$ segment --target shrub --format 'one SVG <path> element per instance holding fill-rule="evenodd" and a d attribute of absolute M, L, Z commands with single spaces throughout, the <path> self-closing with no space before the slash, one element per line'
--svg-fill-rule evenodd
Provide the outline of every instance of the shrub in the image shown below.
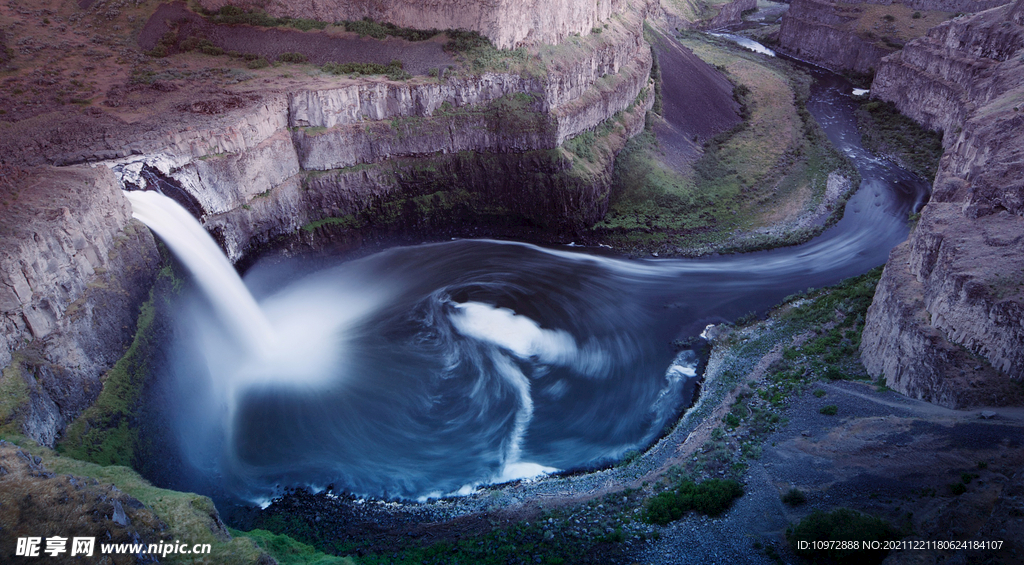
<path fill-rule="evenodd" d="M 833 416 L 838 413 L 838 409 L 837 405 L 828 405 L 821 408 L 819 412 L 824 415 Z"/>
<path fill-rule="evenodd" d="M 304 54 L 293 52 L 288 52 L 281 54 L 278 58 L 279 61 L 289 63 L 304 63 L 308 61 L 308 58 Z"/>
<path fill-rule="evenodd" d="M 250 69 L 259 69 L 264 68 L 269 66 L 269 63 L 267 59 L 262 57 L 259 57 L 255 59 L 250 59 L 246 57 L 247 62 L 246 66 Z"/>
<path fill-rule="evenodd" d="M 827 394 L 825 390 L 820 389 L 816 389 L 813 393 L 814 396 L 820 398 L 824 397 Z"/>
<path fill-rule="evenodd" d="M 952 494 L 958 496 L 964 494 L 967 490 L 966 485 L 962 482 L 958 483 L 954 483 L 949 485 L 950 490 Z"/>
<path fill-rule="evenodd" d="M 883 19 L 888 22 L 893 22 L 897 19 L 892 15 L 888 14 L 884 16 L 883 15 Z"/>
<path fill-rule="evenodd" d="M 794 487 L 781 496 L 782 502 L 790 506 L 798 506 L 805 503 L 807 499 L 806 495 L 800 490 Z"/>
<path fill-rule="evenodd" d="M 797 524 L 789 526 L 786 533 L 787 539 L 797 555 L 807 558 L 816 563 L 834 563 L 838 565 L 864 565 L 881 563 L 889 551 L 863 549 L 865 542 L 879 541 L 877 542 L 893 541 L 900 538 L 898 531 L 891 527 L 886 521 L 845 508 L 841 508 L 828 513 L 817 510 Z M 820 541 L 853 541 L 858 542 L 859 549 L 854 549 L 831 546 L 826 549 L 816 549 L 814 543 Z M 809 547 L 802 549 L 800 542 L 809 542 Z"/>
<path fill-rule="evenodd" d="M 368 36 L 377 39 L 383 39 L 389 36 L 398 37 L 410 41 L 425 41 L 441 33 L 438 29 L 431 29 L 421 30 L 409 28 L 402 28 L 390 23 L 378 23 L 367 17 L 362 20 L 352 21 L 346 21 L 342 23 L 347 31 L 359 34 L 361 36 Z"/>
<path fill-rule="evenodd" d="M 738 481 L 730 480 L 711 479 L 698 484 L 688 480 L 681 483 L 675 490 L 661 493 L 648 501 L 645 519 L 649 522 L 664 525 L 679 518 L 688 511 L 693 510 L 711 516 L 717 516 L 730 508 L 736 498 L 742 496 L 743 490 Z"/>
<path fill-rule="evenodd" d="M 465 52 L 475 48 L 491 46 L 490 40 L 475 31 L 457 30 L 450 30 L 446 32 L 449 40 L 444 46 L 444 50 L 450 52 Z"/>
<path fill-rule="evenodd" d="M 920 11 L 916 11 L 912 14 L 912 18 L 915 19 L 919 19 L 922 17 L 922 13 Z"/>
<path fill-rule="evenodd" d="M 412 76 L 403 70 L 401 61 L 395 60 L 387 65 L 376 63 L 328 63 L 322 66 L 321 70 L 326 73 L 338 75 L 347 74 L 376 75 L 386 75 L 394 80 L 401 80 Z"/>

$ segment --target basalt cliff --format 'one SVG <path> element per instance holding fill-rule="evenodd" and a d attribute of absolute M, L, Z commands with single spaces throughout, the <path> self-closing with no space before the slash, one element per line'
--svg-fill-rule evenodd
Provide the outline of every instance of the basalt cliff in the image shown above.
<path fill-rule="evenodd" d="M 901 49 L 909 41 L 924 34 L 930 27 L 958 13 L 970 13 L 982 11 L 1006 4 L 1008 0 L 909 0 L 904 2 L 803 0 L 793 0 L 790 8 L 783 18 L 778 39 L 782 50 L 795 56 L 838 71 L 848 71 L 869 75 L 879 68 L 882 58 Z"/>
<path fill-rule="evenodd" d="M 386 2 L 368 2 L 357 0 L 247 0 L 240 2 L 233 0 L 200 0 L 199 5 L 208 10 L 218 10 L 228 4 L 257 7 L 266 10 L 270 15 L 331 21 L 360 20 L 366 18 L 415 29 L 462 29 L 476 31 L 487 37 L 499 48 L 509 48 L 546 43 L 556 44 L 573 34 L 586 34 L 607 21 L 615 14 L 621 13 L 627 4 L 628 0 L 597 0 L 593 2 L 581 2 L 577 0 L 501 0 L 495 1 L 473 0 L 436 0 L 429 2 L 402 0 Z"/>
<path fill-rule="evenodd" d="M 943 131 L 945 148 L 931 198 L 909 240 L 892 251 L 869 313 L 862 344 L 862 360 L 871 373 L 884 376 L 889 386 L 905 394 L 953 407 L 981 404 L 996 405 L 1019 401 L 1024 372 L 1024 145 L 1020 137 L 1024 120 L 1024 1 L 946 22 L 882 62 L 872 86 L 873 96 L 894 102 L 901 111 L 929 127 Z"/>

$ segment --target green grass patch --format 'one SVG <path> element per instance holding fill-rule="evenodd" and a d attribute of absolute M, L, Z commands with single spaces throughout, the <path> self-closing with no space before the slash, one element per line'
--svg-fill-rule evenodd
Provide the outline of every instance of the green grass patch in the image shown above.
<path fill-rule="evenodd" d="M 284 17 L 280 18 L 274 17 L 259 9 L 245 10 L 239 7 L 228 5 L 215 12 L 208 12 L 204 14 L 212 23 L 227 25 L 248 25 L 260 27 L 279 27 L 284 26 L 306 31 L 315 29 L 323 31 L 330 23 L 313 19 Z"/>
<path fill-rule="evenodd" d="M 862 104 L 856 113 L 859 128 L 862 134 L 862 143 L 864 147 L 876 153 L 894 155 L 908 167 L 911 171 L 927 181 L 932 181 L 936 175 L 940 158 L 943 152 L 942 133 L 925 129 L 912 119 L 900 113 L 891 102 L 873 100 Z"/>
<path fill-rule="evenodd" d="M 402 28 L 390 23 L 382 22 L 377 22 L 368 17 L 361 20 L 341 22 L 346 31 L 357 33 L 361 36 L 366 36 L 378 39 L 383 39 L 387 37 L 396 37 L 410 41 L 422 41 L 430 39 L 442 32 L 436 29 L 420 30 L 409 28 Z"/>
<path fill-rule="evenodd" d="M 881 563 L 888 554 L 888 550 L 878 550 L 864 549 L 865 542 L 878 542 L 893 541 L 901 538 L 900 532 L 882 519 L 863 514 L 850 509 L 840 508 L 828 513 L 816 510 L 809 516 L 787 529 L 787 539 L 796 554 L 817 563 L 828 563 L 838 565 L 871 565 Z M 817 548 L 815 542 L 841 541 L 856 542 L 857 548 L 850 544 L 844 547 L 833 544 L 824 544 L 828 547 Z M 809 547 L 803 548 L 800 542 L 806 542 Z"/>
<path fill-rule="evenodd" d="M 152 290 L 150 297 L 141 307 L 134 340 L 126 352 L 103 378 L 103 388 L 95 403 L 87 409 L 67 427 L 63 438 L 58 445 L 58 451 L 73 458 L 104 465 L 131 466 L 139 434 L 133 421 L 135 411 L 139 403 L 143 386 L 149 374 L 148 359 L 154 344 L 152 333 L 156 312 Z"/>
<path fill-rule="evenodd" d="M 393 80 L 406 80 L 412 76 L 404 70 L 402 61 L 394 60 L 387 65 L 376 63 L 341 63 L 331 62 L 321 66 L 321 70 L 326 73 L 336 75 L 384 75 Z"/>
<path fill-rule="evenodd" d="M 308 62 L 308 57 L 302 53 L 292 52 L 282 53 L 278 58 L 278 61 L 287 63 L 298 64 L 304 63 Z"/>
<path fill-rule="evenodd" d="M 742 487 L 737 481 L 732 480 L 710 479 L 698 484 L 688 480 L 682 482 L 673 490 L 661 493 L 648 500 L 644 516 L 645 520 L 651 523 L 664 525 L 680 518 L 687 512 L 694 511 L 711 516 L 717 516 L 729 509 L 735 500 L 744 494 Z"/>
<path fill-rule="evenodd" d="M 721 245 L 723 251 L 758 249 L 796 243 L 814 236 L 814 229 L 797 230 L 781 238 L 755 237 L 730 243 L 736 233 L 794 219 L 800 214 L 817 207 L 824 195 L 829 173 L 838 172 L 856 184 L 860 179 L 851 163 L 834 149 L 805 107 L 811 78 L 783 62 L 766 62 L 705 38 L 688 35 L 681 40 L 705 61 L 724 70 L 736 85 L 733 94 L 740 107 L 742 120 L 737 126 L 705 141 L 703 156 L 688 168 L 664 157 L 652 132 L 632 139 L 616 160 L 608 215 L 594 227 L 595 235 L 616 247 L 634 251 L 656 250 L 675 252 Z"/>
<path fill-rule="evenodd" d="M 129 466 L 133 464 L 138 442 L 136 411 L 140 405 L 142 392 L 150 373 L 149 360 L 158 342 L 155 333 L 158 306 L 156 301 L 162 298 L 166 302 L 168 294 L 180 292 L 181 282 L 169 264 L 160 270 L 146 302 L 141 306 L 133 341 L 124 354 L 103 377 L 103 387 L 96 401 L 68 426 L 57 447 L 58 452 L 73 458 L 102 465 Z"/>
<path fill-rule="evenodd" d="M 21 433 L 21 412 L 29 403 L 29 387 L 22 373 L 23 369 L 23 360 L 21 354 L 17 353 L 12 356 L 12 360 L 9 366 L 5 368 L 0 376 L 0 434 L 16 434 Z"/>
<path fill-rule="evenodd" d="M 348 557 L 340 557 L 326 554 L 317 550 L 311 546 L 297 541 L 285 535 L 275 534 L 265 530 L 254 530 L 247 532 L 243 532 L 231 529 L 230 533 L 235 537 L 247 538 L 253 540 L 257 546 L 275 559 L 279 565 L 355 565 L 355 561 Z"/>
<path fill-rule="evenodd" d="M 186 493 L 154 487 L 130 468 L 118 465 L 104 466 L 67 457 L 40 446 L 25 438 L 9 436 L 5 438 L 34 455 L 41 457 L 44 466 L 54 473 L 85 477 L 112 484 L 122 491 L 139 500 L 169 526 L 163 538 L 169 540 L 178 539 L 193 544 L 212 544 L 212 553 L 199 560 L 188 559 L 180 555 L 170 555 L 161 562 L 220 565 L 251 565 L 258 562 L 262 553 L 252 540 L 242 537 L 227 538 L 217 534 L 222 527 L 212 519 L 217 510 L 209 498 L 191 493 Z"/>

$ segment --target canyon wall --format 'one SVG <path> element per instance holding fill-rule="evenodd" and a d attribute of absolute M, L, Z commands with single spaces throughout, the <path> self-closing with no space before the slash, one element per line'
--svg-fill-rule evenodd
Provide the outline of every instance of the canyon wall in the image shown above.
<path fill-rule="evenodd" d="M 394 0 L 387 2 L 373 2 L 364 0 L 199 0 L 199 5 L 208 10 L 217 10 L 227 4 L 258 7 L 277 17 L 309 18 L 330 22 L 361 20 L 365 18 L 414 29 L 462 29 L 476 31 L 488 38 L 500 49 L 547 43 L 555 44 L 574 34 L 585 35 L 602 25 L 625 8 L 628 0 L 434 0 L 427 2 L 412 0 Z"/>
<path fill-rule="evenodd" d="M 113 173 L 106 167 L 5 169 L 3 236 L 0 245 L 0 365 L 9 369 L 4 371 L 5 390 L 24 390 L 29 402 L 16 414 L 6 415 L 20 420 L 22 431 L 43 445 L 52 446 L 57 431 L 92 403 L 101 388 L 100 376 L 123 354 L 122 344 L 130 343 L 140 302 L 146 298 L 160 258 L 149 230 L 131 219 L 130 210 Z"/>
<path fill-rule="evenodd" d="M 908 395 L 951 406 L 1019 402 L 1024 371 L 1024 143 L 1020 137 L 1024 123 L 1024 0 L 1010 5 L 947 22 L 883 61 L 872 89 L 874 96 L 894 102 L 903 112 L 945 132 L 945 150 L 934 185 L 933 194 L 909 240 L 893 251 L 871 306 L 862 343 L 862 360 L 871 374 L 884 375 L 889 386 Z"/>
<path fill-rule="evenodd" d="M 869 74 L 878 69 L 882 58 L 898 50 L 903 44 L 910 29 L 899 29 L 884 20 L 873 20 L 864 11 L 870 5 L 892 5 L 891 1 L 876 0 L 856 1 L 834 0 L 793 0 L 783 19 L 779 34 L 779 43 L 782 50 L 795 56 L 835 70 Z M 909 0 L 901 3 L 909 9 L 903 17 L 910 18 L 909 10 L 957 13 L 978 12 L 1006 4 L 1009 0 Z M 922 23 L 929 19 L 910 19 L 910 27 L 918 26 L 920 32 L 926 31 Z M 909 24 L 900 21 L 900 26 Z"/>
<path fill-rule="evenodd" d="M 844 27 L 859 17 L 857 3 L 835 2 L 824 0 L 793 0 L 782 21 L 779 33 L 779 44 L 783 50 L 797 57 L 837 70 L 848 70 L 860 73 L 870 73 L 882 57 L 892 52 L 894 48 L 881 45 L 860 36 Z"/>

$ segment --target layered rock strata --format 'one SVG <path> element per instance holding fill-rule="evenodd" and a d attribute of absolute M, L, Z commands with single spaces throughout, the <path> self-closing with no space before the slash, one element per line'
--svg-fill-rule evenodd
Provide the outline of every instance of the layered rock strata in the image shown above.
<path fill-rule="evenodd" d="M 310 18 L 328 22 L 361 20 L 365 18 L 415 29 L 462 29 L 476 31 L 487 37 L 499 48 L 509 48 L 546 43 L 555 44 L 574 34 L 586 35 L 623 10 L 628 0 L 437 0 L 430 2 L 411 0 L 398 0 L 387 2 L 368 2 L 361 0 L 200 0 L 199 5 L 208 10 L 219 10 L 222 6 L 230 5 L 262 8 L 275 17 Z"/>
<path fill-rule="evenodd" d="M 779 33 L 779 43 L 782 48 L 795 56 L 838 70 L 850 70 L 860 73 L 870 73 L 882 58 L 894 49 L 880 46 L 843 28 L 843 24 L 851 22 L 857 18 L 859 9 L 855 3 L 833 2 L 826 0 L 794 0 L 783 18 Z"/>
<path fill-rule="evenodd" d="M 218 226 L 216 231 L 231 260 L 237 260 L 254 246 L 320 218 L 350 214 L 381 198 L 396 196 L 408 186 L 401 171 L 382 171 L 381 164 L 403 161 L 422 178 L 424 169 L 408 159 L 436 159 L 449 164 L 437 172 L 437 180 L 459 178 L 461 188 L 495 194 L 492 172 L 515 185 L 536 187 L 536 193 L 563 191 L 566 202 L 504 194 L 505 211 L 523 217 L 527 222 L 572 229 L 597 220 L 603 212 L 610 181 L 611 158 L 588 182 L 543 180 L 505 157 L 452 161 L 450 157 L 464 151 L 498 156 L 517 155 L 545 170 L 569 171 L 574 165 L 550 153 L 565 142 L 619 115 L 628 137 L 642 130 L 643 112 L 653 103 L 652 54 L 642 35 L 643 8 L 624 14 L 596 39 L 559 46 L 543 75 L 486 72 L 479 75 L 401 82 L 368 79 L 315 82 L 303 90 L 263 94 L 252 107 L 230 113 L 204 127 L 185 126 L 151 140 L 144 137 L 118 151 L 140 157 L 122 157 L 118 162 L 129 167 L 147 164 L 180 183 Z M 340 179 L 330 188 L 346 195 L 333 206 L 323 207 L 324 177 Z M 86 149 L 74 159 L 87 161 L 96 150 Z"/>
<path fill-rule="evenodd" d="M 779 33 L 779 42 L 782 49 L 790 54 L 833 69 L 868 74 L 878 69 L 882 58 L 896 51 L 900 45 L 887 43 L 867 34 L 858 32 L 856 23 L 866 4 L 890 4 L 890 2 L 874 1 L 792 0 L 790 8 L 784 16 Z M 909 0 L 902 3 L 913 10 L 921 10 L 951 12 L 978 12 L 1006 4 L 1008 0 Z"/>
<path fill-rule="evenodd" d="M 897 55 L 886 59 L 873 87 L 875 95 L 895 102 L 901 110 L 945 131 L 945 151 L 930 201 L 909 240 L 892 252 L 869 312 L 862 344 L 862 358 L 868 371 L 885 377 L 889 386 L 906 394 L 951 406 L 1018 402 L 1024 373 L 1024 143 L 1019 135 L 1024 129 L 1024 38 L 1024 0 L 1014 4 L 944 24 Z M 969 75 L 967 87 L 952 89 L 954 79 Z"/>

